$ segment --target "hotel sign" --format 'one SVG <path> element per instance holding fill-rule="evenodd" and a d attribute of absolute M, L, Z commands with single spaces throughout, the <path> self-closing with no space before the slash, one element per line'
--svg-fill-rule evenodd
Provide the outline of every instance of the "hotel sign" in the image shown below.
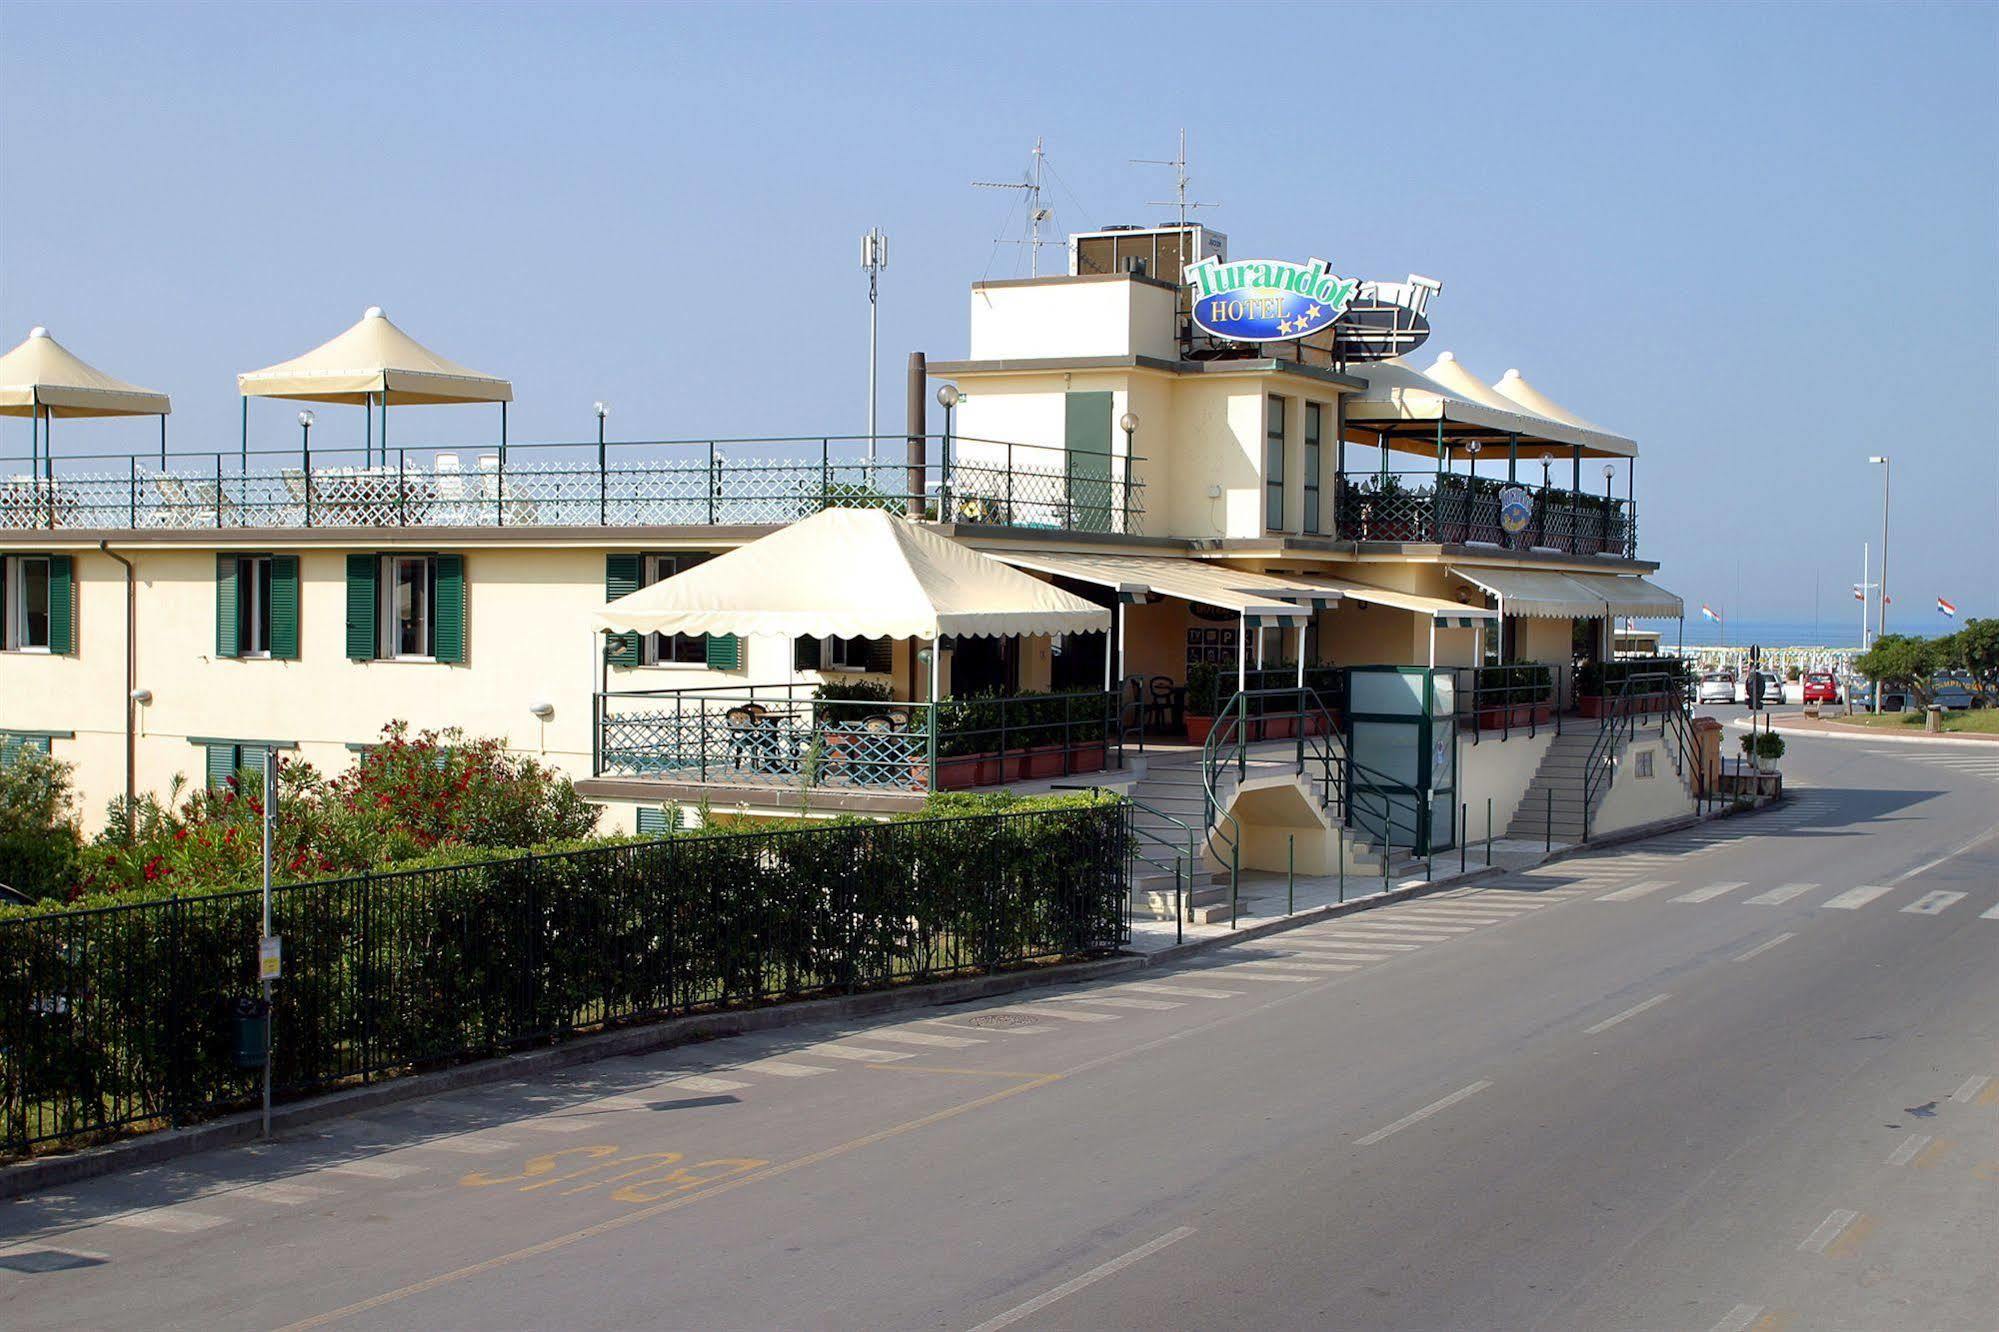
<path fill-rule="evenodd" d="M 1184 274 L 1193 296 L 1192 322 L 1202 331 L 1218 339 L 1243 342 L 1277 341 L 1308 336 L 1332 325 L 1350 305 L 1361 281 L 1331 274 L 1325 261 L 1314 258 L 1304 265 L 1282 260 L 1250 260 L 1224 263 L 1211 256 L 1188 266 Z"/>

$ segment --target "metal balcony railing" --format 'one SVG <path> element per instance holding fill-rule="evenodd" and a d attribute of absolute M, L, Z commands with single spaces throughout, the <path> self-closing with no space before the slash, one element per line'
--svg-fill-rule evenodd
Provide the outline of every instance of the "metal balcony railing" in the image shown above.
<path fill-rule="evenodd" d="M 1531 499 L 1531 514 L 1524 530 L 1509 534 L 1502 526 L 1500 492 L 1509 484 L 1489 479 L 1421 473 L 1422 483 L 1408 480 L 1408 473 L 1346 474 L 1337 479 L 1336 517 L 1338 537 L 1347 540 L 1454 544 L 1483 543 L 1520 549 L 1543 548 L 1570 554 L 1608 554 L 1634 559 L 1638 553 L 1635 504 L 1627 499 L 1588 494 L 1554 486 L 1520 485 Z"/>
<path fill-rule="evenodd" d="M 1137 533 L 1142 525 L 1144 485 L 1135 456 L 1069 452 L 1059 447 L 961 437 L 926 437 L 924 464 L 904 462 L 908 436 L 878 436 L 872 462 L 866 437 L 835 437 L 516 445 L 499 449 L 300 450 L 172 455 L 164 467 L 136 454 L 60 458 L 55 474 L 11 474 L 0 462 L 0 529 L 155 530 L 440 527 L 776 526 L 831 506 L 879 507 L 932 519 L 1039 529 Z"/>

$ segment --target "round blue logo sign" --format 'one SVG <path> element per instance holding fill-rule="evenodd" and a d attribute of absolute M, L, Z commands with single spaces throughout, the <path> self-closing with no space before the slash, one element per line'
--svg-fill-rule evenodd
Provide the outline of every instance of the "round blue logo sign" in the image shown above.
<path fill-rule="evenodd" d="M 1305 337 L 1329 327 L 1341 316 L 1355 295 L 1360 281 L 1331 275 L 1324 260 L 1314 259 L 1303 265 L 1281 260 L 1253 260 L 1224 264 L 1212 256 L 1188 267 L 1185 275 L 1193 297 L 1192 318 L 1199 330 L 1219 339 L 1249 342 L 1274 341 Z"/>
<path fill-rule="evenodd" d="M 1518 535 L 1526 530 L 1531 521 L 1533 508 L 1530 496 L 1524 488 L 1510 485 L 1501 491 L 1499 497 L 1500 508 L 1499 513 L 1501 530 L 1508 535 Z"/>

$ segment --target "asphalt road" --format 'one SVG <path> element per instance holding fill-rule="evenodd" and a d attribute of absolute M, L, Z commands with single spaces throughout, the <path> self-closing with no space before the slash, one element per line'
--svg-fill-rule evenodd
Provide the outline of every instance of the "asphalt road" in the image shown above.
<path fill-rule="evenodd" d="M 868 1022 L 740 1038 L 438 1100 L 5 1205 L 0 1212 L 0 1324 L 26 1328 L 1152 1328 L 1992 1328 L 1999 1298 L 1999 751 L 1795 738 L 1785 765 L 1795 796 L 1788 805 L 1450 894 L 1240 945 L 1171 971 Z"/>

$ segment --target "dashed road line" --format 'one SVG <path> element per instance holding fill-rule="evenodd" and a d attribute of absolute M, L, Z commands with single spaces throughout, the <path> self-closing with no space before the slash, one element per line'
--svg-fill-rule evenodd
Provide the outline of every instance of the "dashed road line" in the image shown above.
<path fill-rule="evenodd" d="M 1355 1145 L 1363 1147 L 1372 1145 L 1403 1129 L 1430 1117 L 1471 1096 L 1493 1085 L 1491 1081 L 1482 1079 L 1423 1107 L 1357 1140 Z"/>
<path fill-rule="evenodd" d="M 1856 910 L 1893 891 L 1892 886 L 1869 886 L 1854 887 L 1821 904 L 1821 909 Z"/>
<path fill-rule="evenodd" d="M 1901 913 L 1914 914 L 1937 915 L 1967 896 L 1965 892 L 1939 891 L 1931 891 L 1915 902 L 1901 908 Z"/>
<path fill-rule="evenodd" d="M 1955 1103 L 1969 1103 L 1975 1100 L 1979 1094 L 1992 1080 L 1989 1075 L 1976 1075 L 1969 1078 L 1951 1095 L 1950 1100 Z"/>
<path fill-rule="evenodd" d="M 1596 1035 L 1669 999 L 1671 994 L 1659 994 L 1605 1020 L 1585 1029 L 1584 1034 Z"/>
<path fill-rule="evenodd" d="M 1737 1304 L 1719 1321 L 1709 1332 L 1749 1332 L 1763 1313 L 1763 1307 L 1759 1305 Z"/>
<path fill-rule="evenodd" d="M 1860 1217 L 1858 1212 L 1846 1209 L 1835 1209 L 1797 1246 L 1800 1252 L 1823 1253 L 1829 1244 Z"/>
<path fill-rule="evenodd" d="M 1916 1134 L 1910 1136 L 1887 1157 L 1885 1163 L 1890 1166 L 1903 1166 L 1909 1164 L 1919 1152 L 1931 1142 L 1931 1135 L 1923 1134 Z"/>
<path fill-rule="evenodd" d="M 1751 897 L 1746 900 L 1747 905 L 1781 905 L 1819 887 L 1818 883 L 1789 883 Z"/>
<path fill-rule="evenodd" d="M 1746 962 L 1796 936 L 1795 932 L 1785 932 L 1774 937 L 1738 956 L 1733 960 L 1739 962 Z"/>
<path fill-rule="evenodd" d="M 1124 1254 L 1063 1283 L 1042 1294 L 979 1324 L 971 1332 L 995 1332 L 1034 1314 L 1073 1293 L 1114 1274 L 1195 1233 L 1191 1227 L 1180 1226 Z"/>

